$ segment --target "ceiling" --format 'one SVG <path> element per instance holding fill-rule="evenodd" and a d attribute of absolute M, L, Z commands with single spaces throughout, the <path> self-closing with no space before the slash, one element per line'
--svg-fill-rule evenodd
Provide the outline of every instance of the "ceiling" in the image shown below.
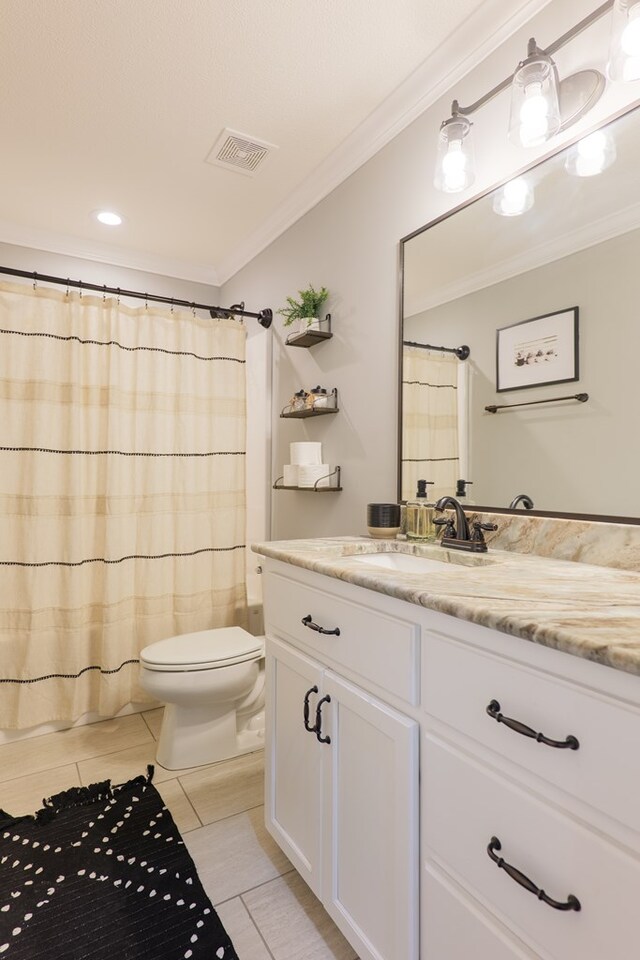
<path fill-rule="evenodd" d="M 505 24 L 504 3 L 493 0 L 241 0 L 3 0 L 0 42 L 0 124 L 4 133 L 0 170 L 0 240 L 212 283 L 223 282 L 431 103 L 448 77 L 442 63 L 454 66 L 502 39 Z M 277 146 L 252 178 L 212 165 L 204 160 L 225 127 Z M 98 224 L 90 214 L 103 208 L 120 211 L 126 222 L 116 229 Z M 521 0 L 511 5 L 510 20 L 545 5 L 548 0 Z"/>

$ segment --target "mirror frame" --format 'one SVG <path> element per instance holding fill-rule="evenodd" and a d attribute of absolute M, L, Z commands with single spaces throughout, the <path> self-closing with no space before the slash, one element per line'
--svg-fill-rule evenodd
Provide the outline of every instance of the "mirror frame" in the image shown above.
<path fill-rule="evenodd" d="M 475 203 L 490 195 L 513 179 L 539 167 L 550 159 L 561 154 L 577 142 L 594 131 L 608 127 L 622 117 L 636 112 L 640 113 L 640 103 L 625 106 L 604 121 L 595 124 L 543 156 L 514 172 L 509 176 L 473 196 L 403 237 L 399 241 L 398 279 L 399 327 L 398 368 L 398 422 L 397 445 L 397 500 L 401 503 L 406 503 L 402 498 L 402 451 L 403 423 L 403 393 L 402 384 L 403 362 L 404 286 L 404 245 L 409 241 Z M 602 514 L 590 514 L 535 510 L 522 510 L 487 505 L 475 504 L 466 508 L 468 512 L 500 514 L 610 523 L 640 525 L 640 517 L 615 516 Z"/>

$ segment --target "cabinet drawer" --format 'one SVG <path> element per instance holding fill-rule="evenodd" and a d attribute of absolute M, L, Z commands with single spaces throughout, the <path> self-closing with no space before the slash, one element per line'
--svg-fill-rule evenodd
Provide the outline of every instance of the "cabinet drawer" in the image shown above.
<path fill-rule="evenodd" d="M 493 960 L 537 960 L 537 956 L 521 943 L 516 943 L 494 919 L 489 919 L 485 911 L 477 904 L 472 904 L 468 898 L 428 865 L 422 877 L 423 915 L 423 943 L 421 953 L 422 960 Z"/>
<path fill-rule="evenodd" d="M 497 775 L 488 771 L 436 738 L 427 734 L 423 776 L 424 808 L 429 814 L 424 823 L 424 840 L 428 856 L 440 863 L 518 935 L 546 958 L 592 960 L 627 960 L 636 953 L 637 933 L 636 911 L 640 884 L 640 863 L 596 834 Z M 558 902 L 566 902 L 571 894 L 578 898 L 581 911 L 554 909 L 519 884 L 492 860 L 486 850 L 494 836 L 502 843 L 497 855 L 512 865 Z"/>
<path fill-rule="evenodd" d="M 423 659 L 423 695 L 426 711 L 472 738 L 640 833 L 640 757 L 637 746 L 640 741 L 640 715 L 638 711 L 525 668 L 473 651 L 456 642 L 431 634 L 427 637 Z M 487 705 L 496 700 L 503 716 L 517 721 L 555 741 L 563 742 L 570 734 L 578 739 L 579 749 L 553 747 L 523 735 L 487 714 Z"/>
<path fill-rule="evenodd" d="M 265 616 L 267 633 L 283 636 L 295 644 L 318 655 L 321 660 L 346 669 L 350 675 L 361 680 L 369 681 L 382 691 L 387 691 L 413 705 L 418 704 L 420 628 L 415 622 L 399 619 L 284 577 L 276 573 L 267 572 L 265 588 Z M 328 630 L 339 629 L 339 635 L 319 633 L 303 625 L 302 620 L 310 616 L 312 622 Z M 367 591 L 367 599 L 376 595 Z"/>

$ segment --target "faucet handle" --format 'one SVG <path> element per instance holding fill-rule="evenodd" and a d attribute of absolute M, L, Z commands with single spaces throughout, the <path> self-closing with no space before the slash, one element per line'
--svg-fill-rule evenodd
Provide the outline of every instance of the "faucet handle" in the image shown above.
<path fill-rule="evenodd" d="M 484 538 L 483 531 L 495 531 L 498 529 L 498 525 L 493 523 L 484 523 L 476 521 L 473 524 L 472 542 L 481 543 L 485 543 Z"/>
<path fill-rule="evenodd" d="M 441 527 L 444 526 L 444 530 L 443 537 L 455 539 L 456 537 L 456 531 L 452 517 L 442 517 L 434 519 L 434 525 Z"/>

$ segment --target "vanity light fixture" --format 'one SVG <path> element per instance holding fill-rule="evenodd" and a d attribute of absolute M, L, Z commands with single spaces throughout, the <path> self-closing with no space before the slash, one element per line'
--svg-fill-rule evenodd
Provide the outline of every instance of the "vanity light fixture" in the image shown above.
<path fill-rule="evenodd" d="M 613 138 L 608 130 L 597 130 L 582 139 L 572 146 L 566 155 L 565 168 L 567 172 L 575 176 L 588 177 L 597 175 L 613 164 L 616 158 L 616 150 Z"/>
<path fill-rule="evenodd" d="M 436 188 L 449 193 L 461 192 L 473 182 L 473 155 L 469 139 L 471 124 L 467 118 L 504 90 L 512 87 L 512 96 L 508 138 L 520 146 L 531 147 L 545 142 L 576 123 L 596 104 L 604 91 L 605 78 L 599 70 L 585 68 L 560 80 L 553 56 L 560 49 L 607 13 L 613 9 L 613 23 L 608 72 L 612 79 L 640 79 L 640 0 L 608 0 L 543 50 L 532 37 L 529 41 L 526 58 L 520 62 L 514 72 L 469 106 L 461 106 L 457 100 L 453 100 L 451 117 L 443 122 L 440 129 L 436 170 L 434 181 Z M 590 163 L 583 161 L 581 167 L 586 170 Z M 469 124 L 466 128 L 461 127 L 464 120 Z"/>
<path fill-rule="evenodd" d="M 459 192 L 472 184 L 475 178 L 475 167 L 472 134 L 472 124 L 467 118 L 459 114 L 457 100 L 452 103 L 452 116 L 441 124 L 438 141 L 438 150 L 434 183 L 436 188 L 447 193 Z"/>
<path fill-rule="evenodd" d="M 502 216 L 512 217 L 521 215 L 532 208 L 534 201 L 534 190 L 530 183 L 523 177 L 518 177 L 509 181 L 493 195 L 493 211 Z"/>
<path fill-rule="evenodd" d="M 640 79 L 640 3 L 635 0 L 615 0 L 613 7 L 612 25 L 607 73 L 610 79 L 620 81 L 630 81 Z"/>
<path fill-rule="evenodd" d="M 559 81 L 556 66 L 551 57 L 537 47 L 536 41 L 532 37 L 528 46 L 527 58 L 519 63 L 513 77 L 511 88 L 512 92 L 509 137 L 517 145 L 525 147 L 538 145 L 550 139 L 559 131 L 561 124 L 559 97 Z"/>

